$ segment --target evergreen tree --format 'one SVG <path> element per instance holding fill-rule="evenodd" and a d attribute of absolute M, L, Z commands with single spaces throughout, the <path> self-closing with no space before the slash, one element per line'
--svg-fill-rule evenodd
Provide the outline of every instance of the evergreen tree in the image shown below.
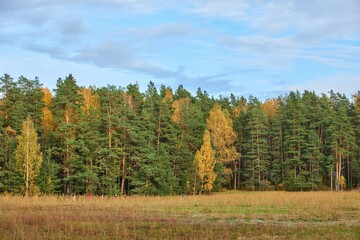
<path fill-rule="evenodd" d="M 44 93 L 42 89 L 42 85 L 37 77 L 33 80 L 25 78 L 26 77 L 21 76 L 18 81 L 18 84 L 24 104 L 25 114 L 29 115 L 34 123 L 39 133 L 41 132 L 43 114 L 42 109 L 44 106 L 44 102 L 42 101 L 44 97 Z M 24 120 L 26 116 L 25 115 L 22 119 Z"/>
<path fill-rule="evenodd" d="M 305 138 L 306 130 L 305 125 L 306 119 L 304 113 L 304 106 L 299 92 L 292 92 L 285 98 L 284 113 L 284 136 L 285 158 L 285 186 L 287 190 L 301 190 L 306 188 L 306 179 L 304 174 L 305 172 L 305 165 L 302 156 L 302 148 L 305 144 Z"/>
<path fill-rule="evenodd" d="M 350 105 L 349 101 L 345 96 L 338 93 L 330 92 L 330 99 L 333 104 L 330 128 L 329 127 L 330 134 L 332 154 L 335 161 L 333 164 L 335 171 L 335 188 L 337 191 L 340 190 L 340 180 L 343 175 L 347 176 L 347 180 L 352 177 L 350 175 L 351 170 L 350 165 L 353 154 L 355 140 L 354 137 L 354 129 L 352 128 L 350 116 L 349 115 Z M 344 162 L 346 165 L 346 169 L 344 169 Z"/>
<path fill-rule="evenodd" d="M 284 124 L 283 102 L 281 98 L 276 99 L 271 99 L 264 102 L 263 107 L 267 115 L 268 121 L 269 130 L 268 137 L 268 143 L 270 164 L 269 169 L 269 179 L 275 187 L 275 189 L 279 190 L 283 189 L 285 178 L 285 169 L 284 164 L 285 160 L 284 155 L 284 145 L 283 138 Z"/>
<path fill-rule="evenodd" d="M 74 167 L 81 168 L 84 166 L 77 166 L 78 162 L 78 149 L 80 144 L 77 140 L 79 125 L 78 125 L 81 114 L 82 97 L 79 93 L 79 88 L 75 80 L 70 73 L 63 81 L 61 78 L 58 79 L 55 91 L 55 96 L 53 100 L 52 109 L 54 116 L 54 121 L 55 129 L 54 135 L 57 140 L 57 148 L 54 148 L 54 153 L 62 164 L 63 176 L 63 192 L 66 194 L 70 194 L 73 192 L 76 179 L 72 176 L 74 173 Z"/>
<path fill-rule="evenodd" d="M 245 175 L 247 179 L 245 183 L 247 187 L 250 187 L 254 190 L 266 190 L 269 184 L 268 181 L 269 177 L 268 172 L 269 167 L 267 135 L 268 131 L 267 126 L 267 116 L 260 102 L 255 98 L 250 97 L 248 107 L 246 114 L 246 136 L 245 134 L 246 141 L 245 146 L 247 154 L 244 156 L 245 166 Z"/>
<path fill-rule="evenodd" d="M 353 97 L 354 102 L 353 105 L 353 125 L 355 136 L 355 142 L 354 147 L 355 157 L 353 158 L 352 167 L 351 166 L 352 172 L 352 177 L 349 179 L 348 184 L 349 187 L 352 188 L 356 187 L 360 185 L 360 91 L 358 91 Z"/>
<path fill-rule="evenodd" d="M 306 188 L 309 190 L 320 189 L 322 181 L 321 178 L 321 164 L 325 157 L 322 153 L 321 148 L 322 147 L 321 136 L 322 127 L 321 120 L 321 112 L 322 112 L 320 104 L 319 99 L 314 92 L 305 91 L 302 96 L 302 100 L 304 104 L 304 112 L 306 121 L 305 124 L 306 129 L 305 138 L 306 143 L 302 147 L 303 160 L 305 164 L 305 168 L 303 172 L 305 176 L 306 180 Z"/>
<path fill-rule="evenodd" d="M 154 84 L 150 81 L 142 111 L 142 126 L 139 127 L 139 133 L 145 142 L 141 145 L 144 147 L 140 150 L 139 167 L 132 181 L 134 188 L 131 192 L 152 195 L 162 195 L 171 194 L 178 191 L 178 185 L 172 169 L 172 164 L 171 153 L 177 145 L 172 142 L 176 140 L 173 134 L 173 128 L 170 124 L 171 113 L 168 108 L 159 95 Z"/>
<path fill-rule="evenodd" d="M 240 188 L 241 184 L 244 179 L 244 175 L 242 170 L 244 169 L 244 165 L 243 158 L 246 154 L 244 146 L 244 143 L 246 140 L 244 136 L 245 132 L 245 118 L 247 107 L 247 100 L 243 97 L 237 99 L 234 95 L 230 95 L 230 100 L 232 108 L 232 112 L 233 126 L 234 130 L 237 135 L 237 137 L 234 143 L 237 151 L 240 155 L 238 159 L 234 163 L 234 189 Z"/>
<path fill-rule="evenodd" d="M 178 143 L 176 151 L 177 160 L 173 167 L 175 176 L 178 178 L 179 184 L 183 192 L 188 193 L 193 192 L 195 181 L 194 182 L 196 174 L 193 163 L 194 153 L 200 148 L 202 137 L 205 127 L 205 122 L 203 114 L 197 105 L 192 103 L 189 97 L 177 99 L 172 105 L 174 111 L 171 120 L 174 124 L 178 126 L 180 131 L 178 135 Z"/>
<path fill-rule="evenodd" d="M 124 91 L 114 86 L 109 86 L 107 87 L 96 90 L 99 95 L 101 108 L 101 130 L 102 136 L 100 139 L 100 149 L 98 152 L 98 161 L 97 165 L 99 169 L 99 173 L 100 193 L 114 195 L 121 193 L 121 171 L 122 157 L 124 154 L 124 150 L 122 144 L 122 135 L 121 128 L 123 128 L 124 106 Z"/>
<path fill-rule="evenodd" d="M 1 99 L 0 110 L 2 117 L 3 123 L 2 121 L 3 125 L 4 128 L 8 126 L 12 125 L 13 113 L 12 109 L 20 97 L 19 94 L 19 90 L 17 84 L 10 75 L 6 74 L 4 76 L 0 78 L 0 87 Z"/>
<path fill-rule="evenodd" d="M 85 192 L 91 194 L 96 193 L 97 189 L 99 185 L 98 175 L 97 160 L 97 154 L 100 149 L 100 122 L 101 124 L 100 113 L 101 115 L 100 108 L 99 97 L 92 89 L 84 88 L 80 88 L 80 94 L 82 95 L 83 103 L 81 107 L 82 113 L 79 122 L 79 127 L 78 142 L 81 143 L 78 150 L 81 163 L 84 167 L 84 171 L 74 171 L 74 175 L 79 177 L 79 179 L 83 178 L 86 182 Z"/>
<path fill-rule="evenodd" d="M 61 179 L 58 176 L 59 171 L 61 170 L 61 166 L 52 158 L 52 150 L 49 148 L 45 153 L 42 163 L 38 179 L 38 185 L 42 193 L 48 194 L 61 193 L 62 191 Z"/>
<path fill-rule="evenodd" d="M 318 95 L 314 92 L 291 92 L 284 97 L 267 100 L 263 103 L 252 97 L 220 96 L 215 99 L 199 88 L 194 97 L 181 85 L 173 92 L 170 87 L 163 85 L 157 90 L 154 83 L 150 82 L 145 93 L 140 92 L 138 84 L 130 84 L 125 88 L 110 86 L 99 88 L 80 88 L 71 74 L 64 79 L 58 80 L 54 95 L 40 83 L 38 77 L 33 80 L 20 75 L 17 81 L 6 74 L 0 78 L 0 192 L 19 193 L 28 189 L 31 194 L 37 191 L 30 188 L 37 184 L 42 192 L 48 194 L 54 193 L 105 194 L 111 195 L 128 194 L 165 195 L 170 194 L 193 193 L 202 186 L 202 191 L 217 191 L 223 187 L 237 189 L 245 187 L 255 190 L 284 189 L 293 191 L 306 190 L 317 190 L 327 186 L 337 190 L 356 187 L 360 182 L 360 93 L 355 93 L 353 103 L 342 94 L 332 92 L 328 95 Z M 36 179 L 24 181 L 24 172 L 19 170 L 17 150 L 17 138 L 21 139 L 22 127 L 27 116 L 31 117 L 39 139 L 42 155 L 45 156 Z M 204 165 L 204 154 L 198 149 L 204 149 L 205 142 L 215 150 L 215 164 Z M 207 125 L 211 141 L 204 141 L 204 132 Z"/>

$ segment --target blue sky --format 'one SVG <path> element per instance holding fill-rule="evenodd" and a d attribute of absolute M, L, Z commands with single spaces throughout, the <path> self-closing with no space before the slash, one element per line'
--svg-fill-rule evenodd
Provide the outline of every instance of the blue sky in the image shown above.
<path fill-rule="evenodd" d="M 278 96 L 291 91 L 313 90 L 319 93 L 326 93 L 332 89 L 350 96 L 360 89 L 360 0 L 285 0 L 273 1 L 251 0 L 192 0 L 65 0 L 61 1 L 45 0 L 0 0 L 0 74 L 8 73 L 16 79 L 21 75 L 30 78 L 39 77 L 41 82 L 50 89 L 55 88 L 56 80 L 72 73 L 80 86 L 94 85 L 98 86 L 115 85 L 124 87 L 130 83 L 138 83 L 143 91 L 151 79 L 158 87 L 162 84 L 176 88 L 180 83 L 194 94 L 199 86 L 213 96 L 234 94 L 247 97 L 251 95 L 264 99 Z"/>

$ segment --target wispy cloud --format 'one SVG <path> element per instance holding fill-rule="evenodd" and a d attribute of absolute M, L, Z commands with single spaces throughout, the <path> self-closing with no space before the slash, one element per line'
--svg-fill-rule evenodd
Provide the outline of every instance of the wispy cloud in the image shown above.
<path fill-rule="evenodd" d="M 257 1 L 248 0 L 240 1 L 233 0 L 220 2 L 216 0 L 210 0 L 206 1 L 202 1 L 192 4 L 192 8 L 188 9 L 188 13 L 197 14 L 206 17 L 225 18 L 234 20 L 248 24 L 260 30 L 264 31 L 268 34 L 281 33 L 294 34 L 298 37 L 313 37 L 320 38 L 332 36 L 342 36 L 360 32 L 360 25 L 355 23 L 360 22 L 360 2 L 357 0 L 348 0 L 345 2 L 341 0 L 330 0 L 326 1 L 318 0 L 311 0 L 297 1 L 293 0 L 267 1 L 263 0 Z"/>
<path fill-rule="evenodd" d="M 342 89 L 338 82 L 341 77 L 355 86 L 360 76 L 360 0 L 305 0 L 301 1 L 291 0 L 268 1 L 264 0 L 229 0 L 225 1 L 211 0 L 194 1 L 190 0 L 177 1 L 173 0 L 66 0 L 62 1 L 42 0 L 1 0 L 0 5 L 0 45 L 20 48 L 71 63 L 79 63 L 139 76 L 143 79 L 147 79 L 174 84 L 183 84 L 193 89 L 199 86 L 214 92 L 235 92 L 244 93 L 257 92 L 265 97 L 267 92 L 283 91 L 276 82 L 285 81 L 284 88 L 318 88 L 326 80 L 338 83 L 336 87 Z M 306 80 L 319 81 L 318 85 L 304 84 L 294 84 L 295 80 L 286 83 L 285 78 L 293 79 L 292 73 L 302 77 L 306 71 Z M 308 65 L 321 66 L 323 72 L 312 76 L 303 67 L 297 62 L 304 62 Z M 325 74 L 333 74 L 326 78 Z"/>
<path fill-rule="evenodd" d="M 175 38 L 184 36 L 188 35 L 193 32 L 194 29 L 191 25 L 183 23 L 172 23 L 170 24 L 166 24 L 153 27 L 141 28 L 134 28 L 128 29 L 129 33 L 133 36 L 139 39 L 143 39 L 148 40 L 154 39 Z"/>
<path fill-rule="evenodd" d="M 54 58 L 66 58 L 66 51 L 65 49 L 58 46 L 52 47 L 35 44 L 28 44 L 23 46 L 24 49 L 42 53 L 46 54 Z"/>
<path fill-rule="evenodd" d="M 286 88 L 286 90 L 292 90 L 296 89 L 301 91 L 308 90 L 316 91 L 318 93 L 326 93 L 332 90 L 336 92 L 344 93 L 349 96 L 355 93 L 360 89 L 360 76 L 352 74 L 346 73 L 339 73 L 332 75 L 321 78 L 316 79 L 312 79 L 306 82 L 306 83 L 291 85 Z"/>
<path fill-rule="evenodd" d="M 173 78 L 180 73 L 177 71 L 168 70 L 168 69 L 154 65 L 142 58 L 134 51 L 125 44 L 121 42 L 103 42 L 99 46 L 90 49 L 86 48 L 79 51 L 73 56 L 68 58 L 71 60 L 90 63 L 100 67 L 111 68 L 118 68 L 137 73 L 146 74 L 160 79 L 165 78 Z"/>
<path fill-rule="evenodd" d="M 82 21 L 74 19 L 75 20 L 67 20 L 60 23 L 59 24 L 59 29 L 61 33 L 62 34 L 66 36 L 71 35 L 69 36 L 73 36 L 84 35 L 88 30 L 84 23 Z"/>

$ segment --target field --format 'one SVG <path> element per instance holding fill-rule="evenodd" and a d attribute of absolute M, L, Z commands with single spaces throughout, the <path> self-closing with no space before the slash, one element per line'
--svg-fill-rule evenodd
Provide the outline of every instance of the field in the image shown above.
<path fill-rule="evenodd" d="M 0 196 L 0 239 L 173 239 L 347 239 L 360 239 L 360 192 L 299 192 L 295 193 L 283 192 L 250 192 L 230 191 L 211 195 L 195 196 L 145 197 L 138 196 L 124 197 L 94 197 L 90 199 L 83 196 L 77 198 L 52 196 L 27 198 L 12 196 Z"/>

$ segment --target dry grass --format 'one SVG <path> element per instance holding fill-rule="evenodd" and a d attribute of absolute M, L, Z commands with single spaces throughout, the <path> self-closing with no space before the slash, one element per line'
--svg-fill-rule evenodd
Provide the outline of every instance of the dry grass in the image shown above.
<path fill-rule="evenodd" d="M 360 239 L 360 192 L 300 192 L 296 193 L 280 192 L 235 192 L 231 191 L 207 196 L 138 197 L 98 198 L 88 199 L 82 196 L 74 201 L 71 197 L 59 197 L 53 196 L 28 198 L 9 196 L 0 196 L 0 239 L 220 239 L 320 239 Z"/>

